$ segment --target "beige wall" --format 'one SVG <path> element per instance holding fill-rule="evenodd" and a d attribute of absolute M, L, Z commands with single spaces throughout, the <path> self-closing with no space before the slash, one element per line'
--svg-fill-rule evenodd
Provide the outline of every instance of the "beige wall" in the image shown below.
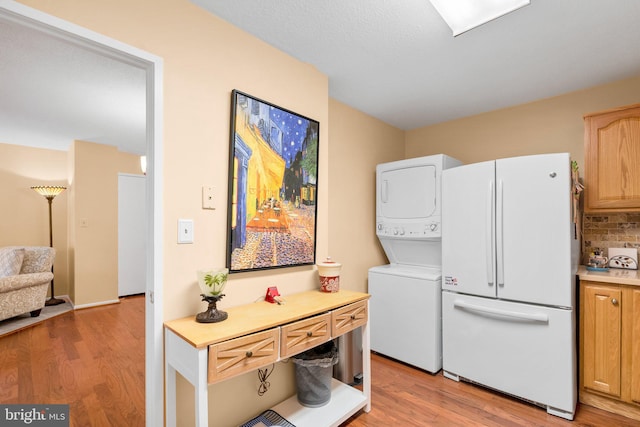
<path fill-rule="evenodd" d="M 640 76 L 539 101 L 413 130 L 406 133 L 406 158 L 441 153 L 448 154 L 466 163 L 470 163 L 498 158 L 533 154 L 557 152 L 569 152 L 583 171 L 584 147 L 583 115 L 592 112 L 640 102 Z"/>
<path fill-rule="evenodd" d="M 68 188 L 54 199 L 52 207 L 54 245 L 56 249 L 55 270 L 55 296 L 68 295 L 75 305 L 98 304 L 117 299 L 117 172 L 140 174 L 139 156 L 119 151 L 114 147 L 85 142 L 75 142 L 70 148 L 69 152 L 28 147 L 0 143 L 0 199 L 5 201 L 8 208 L 0 210 L 0 246 L 13 245 L 49 245 L 48 206 L 47 200 L 30 189 L 31 185 L 62 185 Z M 80 228 L 74 218 L 78 209 L 87 217 L 94 208 L 102 220 L 88 223 L 89 227 Z M 105 216 L 102 207 L 104 203 L 111 210 L 116 209 L 116 215 Z M 77 257 L 76 250 L 78 236 L 83 243 L 84 250 Z M 107 247 L 113 253 L 103 256 Z M 78 186 L 83 194 L 76 198 Z M 115 262 L 102 262 L 115 257 Z M 101 174 L 107 169 L 108 175 Z M 75 278 L 81 279 L 76 285 Z"/>
<path fill-rule="evenodd" d="M 45 198 L 29 188 L 35 185 L 59 185 L 68 187 L 67 172 L 67 153 L 63 151 L 18 146 L 10 144 L 0 143 L 0 198 L 2 205 L 0 212 L 0 246 L 16 245 L 49 246 L 48 202 Z M 68 195 L 66 191 L 55 197 L 52 204 L 53 238 L 56 255 L 54 267 L 55 275 L 55 296 L 68 294 L 67 243 L 67 205 Z"/>
<path fill-rule="evenodd" d="M 329 105 L 330 137 L 329 164 L 329 253 L 318 253 L 319 261 L 328 255 L 342 264 L 341 279 L 341 288 L 367 292 L 367 271 L 371 267 L 388 263 L 375 232 L 375 168 L 377 164 L 402 159 L 404 155 L 404 132 L 364 114 L 332 99 Z"/>
<path fill-rule="evenodd" d="M 328 161 L 329 157 L 328 78 L 312 67 L 290 57 L 184 0 L 165 0 L 161 2 L 150 0 L 103 0 L 88 2 L 81 0 L 25 0 L 25 4 L 162 57 L 164 61 L 164 177 L 164 243 L 164 318 L 171 319 L 193 314 L 204 309 L 196 282 L 196 269 L 225 265 L 226 246 L 226 195 L 228 173 L 230 93 L 234 88 L 320 121 L 317 254 L 328 253 Z M 223 425 L 235 425 L 292 393 L 292 383 L 287 376 L 291 365 L 279 364 L 270 379 L 271 388 L 265 396 L 258 398 L 256 373 L 210 388 L 210 419 L 224 420 Z M 308 266 L 234 275 L 229 280 L 220 308 L 252 302 L 264 296 L 267 286 L 276 285 L 284 295 L 318 287 L 316 269 Z M 180 380 L 178 416 L 182 425 L 193 425 L 193 389 Z M 194 219 L 195 240 L 193 244 L 178 245 L 176 239 L 178 218 Z M 217 194 L 215 210 L 201 210 L 201 189 L 203 185 L 213 186 Z"/>
<path fill-rule="evenodd" d="M 70 205 L 69 227 L 70 231 L 69 246 L 70 257 L 72 261 L 73 291 L 69 294 L 75 305 L 79 307 L 117 301 L 118 293 L 118 173 L 140 173 L 139 156 L 118 151 L 116 147 L 82 141 L 74 141 L 72 150 L 73 156 L 73 169 L 71 193 L 74 203 Z"/>
<path fill-rule="evenodd" d="M 554 107 L 555 116 L 533 106 L 507 114 L 463 121 L 473 130 L 462 130 L 454 123 L 406 132 L 406 146 L 402 147 L 402 133 L 328 98 L 328 78 L 312 67 L 294 59 L 184 0 L 96 0 L 89 2 L 82 0 L 22 0 L 28 5 L 162 57 L 164 61 L 163 243 L 164 319 L 172 319 L 193 314 L 204 309 L 195 279 L 196 269 L 225 265 L 227 164 L 229 140 L 230 91 L 234 88 L 320 121 L 317 252 L 319 260 L 329 254 L 345 265 L 343 280 L 345 288 L 363 289 L 367 267 L 385 262 L 374 235 L 374 172 L 376 163 L 407 157 L 444 152 L 467 162 L 525 151 L 542 144 L 549 149 L 561 141 L 577 150 L 582 142 L 564 141 L 581 131 L 581 115 L 576 119 L 563 111 L 563 104 Z M 270 379 L 271 388 L 263 397 L 257 397 L 258 380 L 254 372 L 209 388 L 210 419 L 215 419 L 222 427 L 236 425 L 293 392 L 291 364 L 279 363 Z M 267 286 L 277 285 L 283 295 L 318 287 L 317 273 L 311 266 L 231 275 L 220 308 L 249 303 L 263 297 Z M 184 381 L 178 381 L 178 418 L 183 426 L 193 425 L 193 388 Z M 194 244 L 178 245 L 175 238 L 178 218 L 194 219 L 195 239 Z M 201 189 L 203 185 L 212 186 L 217 194 L 215 210 L 201 210 Z M 513 136 L 526 131 L 531 136 L 515 140 Z M 358 227 L 349 226 L 352 217 Z"/>
<path fill-rule="evenodd" d="M 467 163 L 471 163 L 505 157 L 557 152 L 569 152 L 573 160 L 578 162 L 581 177 L 584 176 L 584 133 L 583 118 L 585 114 L 640 102 L 640 75 L 611 83 L 539 101 L 413 130 L 406 133 L 406 158 L 441 153 L 445 153 Z M 587 215 L 583 222 L 585 228 L 582 240 L 582 263 L 594 247 L 616 246 L 609 241 L 625 242 L 637 240 L 639 234 L 635 225 L 626 223 L 625 214 L 615 216 Z M 626 237 L 615 234 L 603 234 L 599 228 L 604 224 L 619 223 L 624 224 Z"/>

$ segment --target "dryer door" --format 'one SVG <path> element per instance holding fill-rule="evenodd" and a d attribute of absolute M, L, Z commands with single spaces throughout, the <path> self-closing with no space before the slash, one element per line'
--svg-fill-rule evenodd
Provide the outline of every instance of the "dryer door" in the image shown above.
<path fill-rule="evenodd" d="M 378 215 L 390 220 L 419 219 L 425 219 L 435 214 L 436 208 L 436 166 L 431 164 L 387 170 L 380 173 L 377 179 L 377 199 Z"/>

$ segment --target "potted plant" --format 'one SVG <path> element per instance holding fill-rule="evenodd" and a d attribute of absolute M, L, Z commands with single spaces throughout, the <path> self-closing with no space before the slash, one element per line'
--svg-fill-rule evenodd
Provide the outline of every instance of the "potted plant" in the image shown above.
<path fill-rule="evenodd" d="M 229 315 L 225 312 L 217 309 L 217 302 L 224 297 L 223 291 L 226 285 L 228 274 L 228 268 L 217 268 L 219 269 L 199 270 L 197 273 L 198 281 L 201 291 L 202 301 L 208 301 L 208 309 L 196 315 L 196 321 L 202 323 L 214 323 L 226 320 Z"/>

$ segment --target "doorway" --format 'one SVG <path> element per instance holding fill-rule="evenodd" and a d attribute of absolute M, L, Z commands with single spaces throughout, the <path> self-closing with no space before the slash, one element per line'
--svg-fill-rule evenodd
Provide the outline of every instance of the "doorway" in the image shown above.
<path fill-rule="evenodd" d="M 146 220 L 146 176 L 138 175 L 119 173 L 118 178 L 118 297 L 141 294 L 145 293 L 146 275 L 145 261 L 146 257 L 146 230 L 145 226 Z"/>
<path fill-rule="evenodd" d="M 63 40 L 76 46 L 80 49 L 86 49 L 144 70 L 146 77 L 146 153 L 148 161 L 145 202 L 146 212 L 146 252 L 145 317 L 145 367 L 146 373 L 145 384 L 146 426 L 163 425 L 163 387 L 162 290 L 162 150 L 162 92 L 163 64 L 161 58 L 110 38 L 12 1 L 0 0 L 0 21 L 16 23 L 36 29 L 52 37 Z"/>

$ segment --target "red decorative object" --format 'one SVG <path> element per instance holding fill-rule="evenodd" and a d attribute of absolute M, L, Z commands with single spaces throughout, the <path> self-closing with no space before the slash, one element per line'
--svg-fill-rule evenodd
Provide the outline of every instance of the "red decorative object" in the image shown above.
<path fill-rule="evenodd" d="M 279 303 L 277 299 L 278 296 L 280 296 L 279 291 L 278 293 L 277 287 L 269 287 L 266 292 L 265 301 L 269 302 L 270 303 Z"/>
<path fill-rule="evenodd" d="M 323 292 L 333 293 L 339 291 L 340 287 L 340 278 L 339 276 L 341 268 L 341 264 L 334 261 L 328 256 L 325 261 L 317 264 L 318 271 L 320 282 L 320 290 Z"/>
<path fill-rule="evenodd" d="M 320 276 L 321 290 L 323 292 L 328 292 L 332 293 L 334 292 L 338 292 L 340 288 L 340 277 L 336 276 L 330 277 Z"/>

